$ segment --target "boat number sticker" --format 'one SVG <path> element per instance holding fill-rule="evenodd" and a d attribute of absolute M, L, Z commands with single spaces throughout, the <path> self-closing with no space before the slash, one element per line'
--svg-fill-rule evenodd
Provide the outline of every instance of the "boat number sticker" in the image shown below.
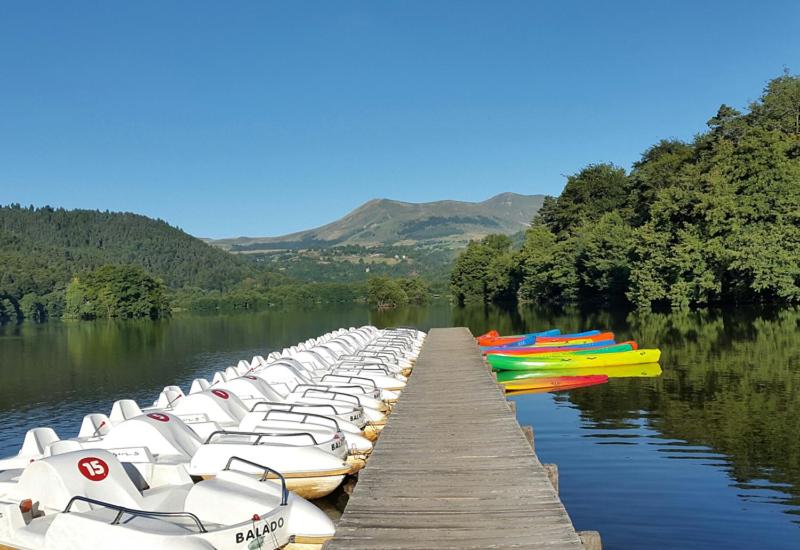
<path fill-rule="evenodd" d="M 222 399 L 229 399 L 229 395 L 226 391 L 222 390 L 218 390 L 216 389 L 211 392 L 216 396 Z"/>
<path fill-rule="evenodd" d="M 84 477 L 92 481 L 102 481 L 108 476 L 108 465 L 104 460 L 94 457 L 85 457 L 78 461 L 77 465 L 80 472 Z"/>
<path fill-rule="evenodd" d="M 147 416 L 152 419 L 162 422 L 167 422 L 169 421 L 169 417 L 167 415 L 159 413 L 151 413 L 147 414 Z"/>

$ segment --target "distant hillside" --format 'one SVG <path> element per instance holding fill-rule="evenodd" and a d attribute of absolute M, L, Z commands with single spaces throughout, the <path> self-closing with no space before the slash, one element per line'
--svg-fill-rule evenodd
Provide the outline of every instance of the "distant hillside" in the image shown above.
<path fill-rule="evenodd" d="M 243 237 L 207 241 L 216 246 L 234 252 L 252 252 L 283 249 L 327 248 L 340 245 L 383 246 L 435 245 L 458 249 L 471 239 L 480 238 L 491 233 L 514 234 L 524 229 L 542 205 L 544 196 L 503 193 L 482 202 L 474 203 L 447 200 L 427 203 L 410 203 L 378 198 L 368 202 L 336 221 L 317 228 L 277 237 Z"/>
<path fill-rule="evenodd" d="M 47 207 L 37 209 L 7 206 L 0 209 L 0 295 L 19 296 L 29 293 L 45 294 L 67 282 L 74 273 L 106 264 L 133 264 L 160 278 L 169 286 L 175 288 L 190 286 L 208 289 L 223 289 L 231 287 L 252 272 L 253 266 L 162 221 L 135 214 L 77 210 L 54 209 Z"/>

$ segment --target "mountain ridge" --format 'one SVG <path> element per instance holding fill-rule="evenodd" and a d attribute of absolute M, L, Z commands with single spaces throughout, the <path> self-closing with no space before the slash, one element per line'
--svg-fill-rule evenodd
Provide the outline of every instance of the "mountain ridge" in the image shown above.
<path fill-rule="evenodd" d="M 274 237 L 240 237 L 220 239 L 204 239 L 210 244 L 232 252 L 253 252 L 284 249 L 327 248 L 339 245 L 377 246 L 386 245 L 437 245 L 456 249 L 472 239 L 480 238 L 490 233 L 512 234 L 524 230 L 542 205 L 545 195 L 526 195 L 504 192 L 479 202 L 449 200 L 415 203 L 383 198 L 370 199 L 338 219 L 317 227 Z"/>

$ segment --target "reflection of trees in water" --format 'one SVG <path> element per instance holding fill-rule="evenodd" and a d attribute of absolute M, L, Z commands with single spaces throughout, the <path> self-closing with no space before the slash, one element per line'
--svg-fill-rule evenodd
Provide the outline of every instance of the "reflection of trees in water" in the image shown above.
<path fill-rule="evenodd" d="M 792 505 L 800 505 L 800 348 L 800 312 L 791 310 L 782 312 L 686 313 L 631 315 L 627 321 L 631 332 L 644 346 L 661 346 L 664 374 L 660 379 L 619 381 L 590 391 L 570 393 L 568 398 L 594 423 L 622 422 L 639 417 L 642 410 L 647 412 L 650 425 L 666 437 L 684 440 L 693 445 L 705 445 L 727 456 L 730 461 L 730 474 L 740 484 L 760 479 L 787 485 L 783 490 L 793 494 Z"/>
<path fill-rule="evenodd" d="M 491 305 L 453 309 L 453 325 L 468 325 L 476 335 L 494 328 L 506 335 L 558 327 L 565 333 L 602 327 L 613 329 L 618 340 L 636 339 L 642 347 L 661 347 L 663 376 L 652 379 L 617 379 L 608 384 L 556 397 L 571 402 L 580 409 L 584 418 L 600 429 L 622 428 L 640 424 L 643 410 L 651 426 L 665 437 L 683 440 L 693 445 L 707 446 L 729 458 L 731 477 L 740 485 L 764 478 L 774 484 L 786 484 L 781 490 L 792 495 L 789 504 L 800 507 L 800 310 L 757 310 L 680 312 L 639 314 L 622 311 L 583 312 L 577 309 L 547 310 L 523 307 L 505 310 Z"/>
<path fill-rule="evenodd" d="M 169 320 L 151 321 L 120 321 L 106 320 L 79 322 L 26 323 L 16 326 L 4 326 L 0 333 L 0 368 L 4 377 L 0 389 L 0 412 L 39 406 L 76 399 L 101 402 L 103 410 L 113 394 L 125 396 L 152 387 L 157 389 L 179 381 L 194 369 L 203 365 L 219 369 L 246 357 L 248 353 L 263 355 L 342 326 L 359 326 L 369 321 L 366 307 L 341 307 L 228 315 L 179 315 Z"/>

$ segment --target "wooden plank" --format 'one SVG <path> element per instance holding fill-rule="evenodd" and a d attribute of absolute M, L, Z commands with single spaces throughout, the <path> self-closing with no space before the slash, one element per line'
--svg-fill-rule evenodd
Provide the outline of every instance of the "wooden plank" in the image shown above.
<path fill-rule="evenodd" d="M 582 550 L 581 540 L 559 498 L 548 473 L 536 456 L 506 399 L 487 368 L 471 333 L 464 328 L 430 330 L 408 383 L 395 406 L 341 518 L 334 539 L 326 544 L 325 549 L 376 549 L 521 548 L 555 550 Z"/>

